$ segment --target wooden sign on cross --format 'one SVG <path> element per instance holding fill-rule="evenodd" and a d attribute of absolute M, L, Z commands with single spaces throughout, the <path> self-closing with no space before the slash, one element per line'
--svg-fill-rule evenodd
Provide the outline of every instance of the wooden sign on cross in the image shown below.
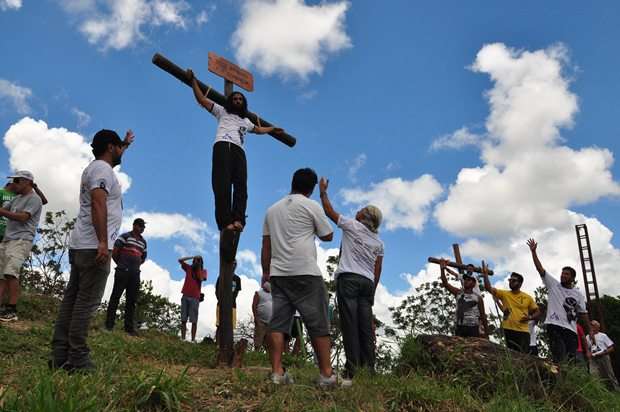
<path fill-rule="evenodd" d="M 253 75 L 248 71 L 238 66 L 213 52 L 208 52 L 208 70 L 230 82 L 235 84 L 247 91 L 251 93 L 254 89 L 254 82 Z M 224 93 L 227 95 L 230 93 Z"/>

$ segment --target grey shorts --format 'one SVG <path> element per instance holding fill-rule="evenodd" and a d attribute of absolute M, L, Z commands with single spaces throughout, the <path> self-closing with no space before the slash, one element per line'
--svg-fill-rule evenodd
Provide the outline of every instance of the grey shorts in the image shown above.
<path fill-rule="evenodd" d="M 183 295 L 181 301 L 181 323 L 184 324 L 187 322 L 188 318 L 191 323 L 197 323 L 198 317 L 199 303 L 199 299 L 194 298 Z"/>
<path fill-rule="evenodd" d="M 271 331 L 289 334 L 292 327 L 293 317 L 296 310 L 298 310 L 311 338 L 315 338 L 329 335 L 328 309 L 327 294 L 325 284 L 321 276 L 301 275 L 295 276 L 279 277 L 275 276 L 270 279 L 272 290 L 273 307 L 272 316 L 269 326 Z"/>

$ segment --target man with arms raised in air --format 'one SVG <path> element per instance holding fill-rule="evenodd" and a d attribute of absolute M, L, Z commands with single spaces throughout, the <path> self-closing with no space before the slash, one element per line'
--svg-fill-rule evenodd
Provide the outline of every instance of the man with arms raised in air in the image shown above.
<path fill-rule="evenodd" d="M 350 386 L 356 369 L 362 367 L 368 368 L 370 372 L 374 372 L 375 350 L 372 307 L 374 303 L 374 295 L 380 279 L 384 252 L 383 242 L 379 238 L 378 231 L 382 218 L 382 213 L 376 206 L 368 205 L 357 212 L 354 219 L 347 218 L 335 211 L 331 204 L 327 193 L 329 181 L 322 177 L 319 184 L 321 202 L 326 215 L 343 230 L 343 234 L 339 264 L 335 272 L 337 300 L 346 359 L 345 372 L 343 386 Z"/>
<path fill-rule="evenodd" d="M 90 321 L 95 311 L 100 304 L 110 270 L 111 250 L 118 235 L 122 219 L 122 192 L 120 184 L 112 168 L 120 164 L 124 152 L 133 141 L 134 136 L 130 129 L 122 141 L 115 131 L 103 129 L 96 133 L 91 144 L 95 159 L 82 172 L 79 197 L 80 208 L 69 245 L 69 261 L 71 265 L 70 277 L 64 293 L 55 325 L 52 343 L 52 358 L 49 364 L 51 368 L 63 368 L 70 371 L 89 371 L 96 368 L 90 358 L 87 338 Z"/>
<path fill-rule="evenodd" d="M 195 342 L 199 309 L 199 305 L 201 300 L 201 286 L 203 281 L 207 279 L 207 271 L 205 270 L 202 256 L 195 256 L 183 257 L 178 260 L 185 273 L 184 283 L 182 288 L 181 309 L 181 336 L 184 341 L 186 337 L 186 325 L 188 317 L 192 325 L 191 332 L 191 341 Z M 188 265 L 186 261 L 192 259 L 192 264 Z"/>
<path fill-rule="evenodd" d="M 492 295 L 501 301 L 504 313 L 507 313 L 503 320 L 501 325 L 503 329 L 507 347 L 522 353 L 529 353 L 530 336 L 528 322 L 537 319 L 540 314 L 537 306 L 533 298 L 528 294 L 520 290 L 523 283 L 523 276 L 513 271 L 508 279 L 510 290 L 503 290 L 492 287 L 488 275 L 488 269 L 486 264 L 482 261 L 482 274 L 484 278 L 484 284 L 485 290 L 489 291 Z"/>
<path fill-rule="evenodd" d="M 241 231 L 245 225 L 245 215 L 247 203 L 247 164 L 244 150 L 245 136 L 248 132 L 257 134 L 276 133 L 284 133 L 283 129 L 272 127 L 265 127 L 255 126 L 247 117 L 248 110 L 246 97 L 241 92 L 233 92 L 227 97 L 226 106 L 223 107 L 212 101 L 203 94 L 194 75 L 190 68 L 187 73 L 192 82 L 193 93 L 198 103 L 216 117 L 218 121 L 212 160 L 212 184 L 215 200 L 215 212 L 216 220 L 219 230 L 230 230 Z"/>
<path fill-rule="evenodd" d="M 320 205 L 309 198 L 317 183 L 317 175 L 312 169 L 306 168 L 295 171 L 292 181 L 291 193 L 270 207 L 265 215 L 261 256 L 261 262 L 263 273 L 263 282 L 270 281 L 272 291 L 273 313 L 269 326 L 271 331 L 269 349 L 272 368 L 271 381 L 275 384 L 292 384 L 292 379 L 282 366 L 282 354 L 284 347 L 284 336 L 290 332 L 294 314 L 298 310 L 307 329 L 318 357 L 320 386 L 335 386 L 338 382 L 332 369 L 330 356 L 331 344 L 328 315 L 327 291 L 317 261 L 315 236 L 324 241 L 332 241 L 333 231 Z"/>
<path fill-rule="evenodd" d="M 445 276 L 448 260 L 442 259 L 440 263 L 440 273 L 442 285 L 445 288 L 452 294 L 457 297 L 456 324 L 455 335 L 463 337 L 480 337 L 480 323 L 482 323 L 484 332 L 484 337 L 488 337 L 488 325 L 483 300 L 481 296 L 475 293 L 474 288 L 477 283 L 477 279 L 472 271 L 466 271 L 462 276 L 462 280 L 463 288 L 458 288 L 450 284 Z"/>
<path fill-rule="evenodd" d="M 576 270 L 569 266 L 562 267 L 560 282 L 547 273 L 537 255 L 537 242 L 533 239 L 528 239 L 527 244 L 531 252 L 534 264 L 541 277 L 544 284 L 548 291 L 548 298 L 547 313 L 545 323 L 550 341 L 550 348 L 553 361 L 558 363 L 568 360 L 574 362 L 578 345 L 577 324 L 577 319 L 581 317 L 584 328 L 589 333 L 591 341 L 595 342 L 594 334 L 590 327 L 590 322 L 586 306 L 585 298 L 575 287 Z"/>

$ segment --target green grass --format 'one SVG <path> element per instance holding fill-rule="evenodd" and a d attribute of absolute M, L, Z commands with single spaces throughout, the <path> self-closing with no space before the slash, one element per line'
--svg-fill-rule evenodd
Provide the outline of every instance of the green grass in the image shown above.
<path fill-rule="evenodd" d="M 295 385 L 282 387 L 271 385 L 268 380 L 268 359 L 264 353 L 247 352 L 245 359 L 246 368 L 239 370 L 215 369 L 216 348 L 212 345 L 181 342 L 178 338 L 157 332 L 147 332 L 138 338 L 129 337 L 121 331 L 103 332 L 100 319 L 96 320 L 89 339 L 96 370 L 90 375 L 69 375 L 63 371 L 50 372 L 47 367 L 54 309 L 51 302 L 26 296 L 21 305 L 24 321 L 16 325 L 0 326 L 0 411 L 52 412 L 95 411 L 316 411 L 432 411 L 453 412 L 488 411 L 499 412 L 562 411 L 620 411 L 620 397 L 607 391 L 600 383 L 581 371 L 568 368 L 555 383 L 525 382 L 527 374 L 507 364 L 496 373 L 488 374 L 473 373 L 474 369 L 452 374 L 443 374 L 436 370 L 428 358 L 413 341 L 405 344 L 397 373 L 372 376 L 362 373 L 356 377 L 353 387 L 323 390 L 316 387 L 317 368 L 302 360 L 289 357 L 285 359 L 295 380 Z"/>

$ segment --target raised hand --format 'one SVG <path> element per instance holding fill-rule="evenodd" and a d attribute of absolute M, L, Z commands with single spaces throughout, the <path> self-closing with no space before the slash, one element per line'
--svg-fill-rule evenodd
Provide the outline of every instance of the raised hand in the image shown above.
<path fill-rule="evenodd" d="M 322 193 L 327 191 L 329 183 L 329 180 L 324 177 L 323 176 L 320 180 L 319 185 L 320 192 Z"/>
<path fill-rule="evenodd" d="M 192 80 L 196 78 L 195 77 L 193 70 L 190 68 L 189 67 L 186 71 L 187 75 L 191 81 Z"/>
<path fill-rule="evenodd" d="M 527 242 L 528 247 L 529 247 L 532 252 L 535 252 L 537 248 L 537 242 L 532 238 L 530 238 Z"/>
<path fill-rule="evenodd" d="M 124 144 L 127 146 L 134 142 L 135 136 L 132 130 L 131 129 L 127 131 L 124 140 Z"/>

